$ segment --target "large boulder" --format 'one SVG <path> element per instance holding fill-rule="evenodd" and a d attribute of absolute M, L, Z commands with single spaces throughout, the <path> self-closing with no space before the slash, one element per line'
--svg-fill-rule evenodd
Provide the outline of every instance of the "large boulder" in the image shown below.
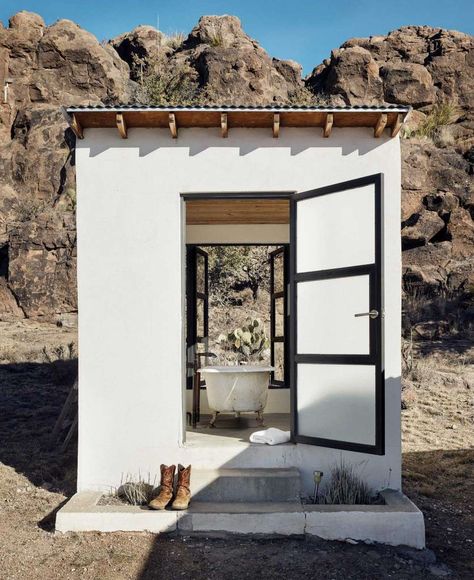
<path fill-rule="evenodd" d="M 257 105 L 287 102 L 302 86 L 301 76 L 295 75 L 295 65 L 287 61 L 273 61 L 261 46 L 243 31 L 240 21 L 236 16 L 203 16 L 186 39 L 183 45 L 170 60 L 170 65 L 185 59 L 198 75 L 199 85 L 205 89 L 207 93 L 217 101 L 227 104 L 242 104 Z"/>
<path fill-rule="evenodd" d="M 140 76 L 139 72 L 141 67 L 146 66 L 147 60 L 155 58 L 160 51 L 170 52 L 168 48 L 165 44 L 165 36 L 153 26 L 142 25 L 135 28 L 131 31 L 120 35 L 111 40 L 109 44 L 115 49 L 121 59 L 127 63 L 130 67 L 131 75 L 134 80 L 139 80 Z"/>
<path fill-rule="evenodd" d="M 133 88 L 128 66 L 111 46 L 102 46 L 94 36 L 68 20 L 60 20 L 48 28 L 40 16 L 25 11 L 11 17 L 8 28 L 0 27 L 0 78 L 2 90 L 7 77 L 9 81 L 7 102 L 0 105 L 0 245 L 6 253 L 7 272 L 0 274 L 0 316 L 54 317 L 59 312 L 70 312 L 76 308 L 75 269 L 75 225 L 71 215 L 75 202 L 74 140 L 60 111 L 60 105 L 110 103 L 128 101 Z"/>
<path fill-rule="evenodd" d="M 389 63 L 383 66 L 381 73 L 383 81 L 385 101 L 393 103 L 410 105 L 420 107 L 434 103 L 436 98 L 436 92 L 431 75 L 423 65 L 414 63 Z"/>
<path fill-rule="evenodd" d="M 402 226 L 402 248 L 407 249 L 426 244 L 442 232 L 446 226 L 444 221 L 436 212 L 426 210 L 413 214 Z"/>
<path fill-rule="evenodd" d="M 8 285 L 26 317 L 51 319 L 60 314 L 77 311 L 76 284 L 76 239 L 74 214 L 69 212 L 61 213 L 53 210 L 49 210 L 18 226 L 11 232 L 10 241 Z"/>
<path fill-rule="evenodd" d="M 274 103 L 285 103 L 296 97 L 303 88 L 300 66 L 292 61 L 272 59 L 260 45 L 243 31 L 240 20 L 234 16 L 203 16 L 184 41 L 177 44 L 170 42 L 161 33 L 150 27 L 139 27 L 128 34 L 122 35 L 112 40 L 111 44 L 122 58 L 133 68 L 132 75 L 138 80 L 140 70 L 133 66 L 140 59 L 151 65 L 154 59 L 160 59 L 160 70 L 183 71 L 195 86 L 195 96 L 199 93 L 206 102 L 216 102 L 220 104 L 237 104 L 260 105 Z M 183 90 L 182 99 L 190 98 L 189 91 Z"/>
<path fill-rule="evenodd" d="M 314 70 L 308 81 L 308 85 L 314 92 L 329 95 L 338 95 L 346 104 L 357 105 L 367 104 L 365 105 L 378 104 L 383 101 L 383 85 L 380 75 L 379 67 L 369 50 L 359 46 L 353 46 L 332 51 L 330 59 L 325 66 Z"/>

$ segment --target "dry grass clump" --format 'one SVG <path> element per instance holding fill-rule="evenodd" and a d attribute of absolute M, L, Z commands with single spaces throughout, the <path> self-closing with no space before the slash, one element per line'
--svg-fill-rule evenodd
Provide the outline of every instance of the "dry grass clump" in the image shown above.
<path fill-rule="evenodd" d="M 186 35 L 182 32 L 176 32 L 169 35 L 163 35 L 161 42 L 161 46 L 169 47 L 173 50 L 177 50 L 183 43 L 186 37 Z"/>
<path fill-rule="evenodd" d="M 152 479 L 149 472 L 145 478 L 140 472 L 137 477 L 132 474 L 127 474 L 122 477 L 121 484 L 117 489 L 112 491 L 111 496 L 117 498 L 123 502 L 127 503 L 134 506 L 141 506 L 146 505 L 154 498 L 156 486 L 156 476 Z"/>
<path fill-rule="evenodd" d="M 414 129 L 403 128 L 402 136 L 406 138 L 411 138 L 415 137 L 432 139 L 434 140 L 442 128 L 455 122 L 459 116 L 459 110 L 457 106 L 450 102 L 441 102 L 434 105 L 430 111 L 418 126 Z"/>
<path fill-rule="evenodd" d="M 322 503 L 329 504 L 360 505 L 366 505 L 372 503 L 374 495 L 367 484 L 356 471 L 354 466 L 346 463 L 342 458 L 340 463 L 332 468 L 329 482 L 322 497 Z"/>

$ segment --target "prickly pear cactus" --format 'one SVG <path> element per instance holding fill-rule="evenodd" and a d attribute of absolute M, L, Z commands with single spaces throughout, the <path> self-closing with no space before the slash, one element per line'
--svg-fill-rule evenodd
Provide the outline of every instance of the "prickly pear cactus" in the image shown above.
<path fill-rule="evenodd" d="M 243 326 L 238 328 L 227 334 L 221 334 L 218 338 L 218 343 L 224 348 L 238 354 L 244 360 L 258 359 L 259 360 L 263 359 L 263 352 L 269 348 L 269 340 L 266 334 L 263 322 L 259 319 L 248 318 Z"/>

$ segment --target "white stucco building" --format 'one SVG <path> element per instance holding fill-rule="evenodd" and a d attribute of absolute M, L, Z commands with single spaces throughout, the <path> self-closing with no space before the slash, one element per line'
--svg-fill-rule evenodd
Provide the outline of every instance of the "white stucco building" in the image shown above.
<path fill-rule="evenodd" d="M 301 472 L 303 493 L 312 493 L 314 470 L 326 472 L 340 459 L 358 465 L 364 478 L 376 489 L 401 489 L 400 392 L 401 278 L 400 221 L 400 148 L 398 132 L 409 108 L 390 106 L 357 108 L 81 107 L 67 109 L 68 118 L 76 137 L 79 325 L 79 425 L 78 490 L 101 490 L 118 484 L 125 473 L 158 473 L 160 463 L 191 463 L 195 469 L 295 467 Z M 186 322 L 186 248 L 210 244 L 261 244 L 283 245 L 288 251 L 284 346 L 287 368 L 284 388 L 270 390 L 267 412 L 287 414 L 293 441 L 274 447 L 253 445 L 241 437 L 213 436 L 187 426 L 187 415 L 191 410 L 191 392 L 186 389 L 188 328 Z M 202 390 L 201 412 L 207 412 L 206 396 Z"/>

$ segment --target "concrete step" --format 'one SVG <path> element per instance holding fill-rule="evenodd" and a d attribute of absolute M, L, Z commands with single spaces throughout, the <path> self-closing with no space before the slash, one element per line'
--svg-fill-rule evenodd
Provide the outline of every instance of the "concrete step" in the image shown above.
<path fill-rule="evenodd" d="M 225 468 L 213 470 L 196 469 L 192 472 L 191 483 L 192 499 L 197 502 L 231 503 L 274 502 L 286 502 L 299 501 L 301 491 L 299 470 L 295 468 L 233 468 Z"/>
<path fill-rule="evenodd" d="M 305 515 L 300 502 L 293 501 L 277 502 L 268 502 L 232 503 L 193 501 L 188 511 L 178 514 L 178 525 L 180 532 L 184 534 L 203 533 L 210 536 L 217 536 L 231 534 L 280 535 L 286 536 L 297 535 L 304 535 L 305 527 Z"/>

